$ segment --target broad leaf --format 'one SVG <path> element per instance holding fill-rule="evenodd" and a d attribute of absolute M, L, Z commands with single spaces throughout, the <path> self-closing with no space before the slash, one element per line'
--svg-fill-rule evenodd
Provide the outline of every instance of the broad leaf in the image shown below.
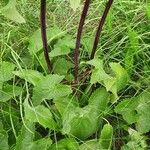
<path fill-rule="evenodd" d="M 113 128 L 110 124 L 106 124 L 105 126 L 104 124 L 103 130 L 102 128 L 101 135 L 99 140 L 100 148 L 103 149 L 110 150 L 112 145 L 113 133 Z"/>
<path fill-rule="evenodd" d="M 12 73 L 15 67 L 16 66 L 12 63 L 3 61 L 4 62 L 0 62 L 0 82 L 10 81 L 8 80 L 12 79 L 13 75 Z"/>
<path fill-rule="evenodd" d="M 32 53 L 32 55 L 40 51 L 43 47 L 41 36 L 41 31 L 39 28 L 38 30 L 34 32 L 32 36 L 31 36 L 29 40 L 29 44 L 28 48 L 31 55 Z M 52 41 L 61 37 L 66 33 L 62 31 L 57 27 L 52 27 L 54 28 L 48 28 L 47 31 L 47 35 L 48 43 L 50 44 Z"/>
<path fill-rule="evenodd" d="M 36 105 L 40 104 L 43 100 L 47 99 L 51 99 L 61 97 L 66 96 L 72 93 L 71 87 L 67 85 L 62 84 L 60 83 L 64 77 L 63 76 L 53 75 L 47 75 L 43 80 L 39 81 L 37 85 L 34 87 L 33 91 L 33 95 L 32 100 L 33 98 L 33 103 Z"/>
<path fill-rule="evenodd" d="M 58 42 L 54 45 L 54 49 L 50 52 L 50 57 L 54 57 L 58 56 L 67 55 L 71 52 L 71 49 L 74 49 L 75 45 L 74 43 L 75 43 L 74 39 L 71 39 L 73 38 L 67 35 L 63 38 L 58 40 Z"/>
<path fill-rule="evenodd" d="M 17 2 L 16 4 L 16 0 L 9 0 L 9 2 L 5 7 L 0 10 L 0 11 L 4 16 L 13 21 L 19 23 L 25 23 L 25 19 L 21 16 L 19 12 L 17 11 L 16 6 Z"/>
<path fill-rule="evenodd" d="M 49 138 L 42 138 L 44 139 L 40 139 L 31 143 L 29 150 L 48 150 L 50 147 L 52 143 L 52 140 Z"/>
<path fill-rule="evenodd" d="M 43 74 L 39 72 L 34 70 L 24 70 L 20 71 L 14 71 L 13 73 L 17 76 L 23 79 L 24 79 L 35 86 L 36 85 L 37 85 L 39 81 L 43 79 L 45 77 L 42 75 Z"/>
<path fill-rule="evenodd" d="M 79 148 L 79 146 L 76 140 L 72 138 L 66 138 L 64 139 L 63 139 L 52 145 L 48 150 L 78 150 Z"/>
<path fill-rule="evenodd" d="M 8 136 L 7 133 L 3 128 L 2 122 L 0 120 L 0 150 L 9 150 L 8 140 Z"/>
<path fill-rule="evenodd" d="M 115 108 L 115 112 L 122 115 L 124 119 L 125 120 L 130 124 L 135 123 L 138 119 L 138 115 L 136 111 L 136 109 L 139 103 L 139 99 L 138 97 L 134 97 L 134 98 L 125 99 L 120 102 Z"/>
<path fill-rule="evenodd" d="M 79 138 L 80 139 L 86 139 L 98 130 L 100 121 L 107 106 L 108 101 L 108 97 L 109 95 L 106 90 L 102 89 L 97 89 L 92 95 L 89 101 L 89 105 L 88 105 L 83 108 L 76 107 L 74 110 L 75 111 L 69 110 L 68 110 L 64 113 L 63 118 L 63 127 L 62 132 L 65 134 L 67 134 L 75 136 Z"/>
<path fill-rule="evenodd" d="M 72 68 L 73 66 L 73 64 L 69 61 L 64 58 L 59 58 L 54 62 L 53 66 L 55 75 L 56 74 L 63 75 L 67 75 L 68 70 Z"/>
<path fill-rule="evenodd" d="M 14 85 L 10 85 L 6 84 L 2 89 L 1 91 L 0 89 L 0 102 L 5 102 L 11 99 L 11 98 L 15 98 L 13 97 L 20 95 L 22 91 L 22 88 Z"/>
<path fill-rule="evenodd" d="M 117 90 L 118 91 L 122 89 L 127 85 L 129 78 L 127 71 L 118 63 L 110 63 L 110 66 L 113 72 L 115 73 L 116 83 L 115 83 Z"/>
<path fill-rule="evenodd" d="M 54 120 L 53 121 L 53 116 L 49 109 L 41 105 L 40 105 L 36 107 L 31 107 L 26 99 L 24 104 L 25 114 L 25 118 L 31 122 L 37 122 L 43 126 L 43 127 L 51 129 L 55 129 L 57 125 L 56 124 Z"/>
<path fill-rule="evenodd" d="M 107 91 L 109 91 L 113 93 L 112 101 L 116 101 L 118 98 L 117 92 L 125 87 L 129 79 L 128 75 L 126 71 L 120 64 L 116 63 L 110 63 L 110 66 L 113 73 L 113 75 L 109 74 L 107 74 L 103 68 L 104 68 L 103 65 L 103 61 L 97 58 L 96 58 L 92 60 L 87 62 L 87 64 L 89 64 L 95 67 L 92 71 L 91 80 L 90 79 L 91 84 L 94 84 L 98 82 L 98 83 L 102 84 L 106 87 Z"/>
<path fill-rule="evenodd" d="M 87 141 L 80 145 L 80 150 L 101 150 L 99 148 L 99 144 L 97 140 L 89 140 L 91 141 Z"/>
<path fill-rule="evenodd" d="M 143 137 L 145 136 L 143 136 L 138 132 L 137 131 L 130 128 L 128 130 L 130 137 L 130 139 L 126 145 L 122 146 L 121 150 L 134 150 L 132 149 L 141 150 L 146 150 L 148 148 L 146 143 L 146 139 Z"/>
<path fill-rule="evenodd" d="M 34 123 L 29 122 L 31 121 L 26 120 L 25 123 L 25 127 L 23 124 L 21 130 L 18 137 L 17 138 L 15 150 L 30 150 L 30 145 L 34 138 L 35 127 Z"/>
<path fill-rule="evenodd" d="M 144 103 L 146 104 L 141 104 L 137 107 L 138 115 L 139 113 L 139 118 L 137 122 L 137 129 L 139 132 L 143 134 L 144 133 L 146 133 L 150 131 L 150 119 L 149 114 L 150 116 L 150 110 L 149 112 L 150 108 L 150 103 Z"/>

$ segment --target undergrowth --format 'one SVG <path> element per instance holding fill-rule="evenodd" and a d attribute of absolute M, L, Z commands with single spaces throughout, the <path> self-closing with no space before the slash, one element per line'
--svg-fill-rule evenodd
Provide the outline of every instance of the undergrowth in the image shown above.
<path fill-rule="evenodd" d="M 84 5 L 84 1 L 77 0 L 57 1 L 47 1 L 47 16 L 46 20 L 47 32 L 47 41 L 42 41 L 40 22 L 40 2 L 31 0 L 21 0 L 16 2 L 15 0 L 3 0 L 0 4 L 0 150 L 43 150 L 111 150 L 131 150 L 135 149 L 140 150 L 146 150 L 150 149 L 150 110 L 150 38 L 150 3 L 147 1 L 138 0 L 126 1 L 114 0 L 103 27 L 95 53 L 91 57 L 96 32 L 101 18 L 106 7 L 106 1 L 95 0 L 90 3 L 85 22 L 80 19 Z M 48 51 L 51 64 L 46 63 L 44 55 L 43 43 L 48 43 Z M 77 34 L 79 23 L 83 28 Z M 53 66 L 48 68 L 47 65 Z M 76 40 L 81 38 L 81 41 Z"/>

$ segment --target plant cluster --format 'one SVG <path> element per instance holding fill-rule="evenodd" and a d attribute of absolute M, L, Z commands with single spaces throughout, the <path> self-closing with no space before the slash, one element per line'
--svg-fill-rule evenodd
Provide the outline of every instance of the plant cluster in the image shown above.
<path fill-rule="evenodd" d="M 46 0 L 41 0 L 40 9 L 40 20 L 41 28 L 35 31 L 28 40 L 27 49 L 27 57 L 23 60 L 20 55 L 6 43 L 11 51 L 1 51 L 0 66 L 0 150 L 63 150 L 130 150 L 136 149 L 139 150 L 149 150 L 150 116 L 150 83 L 145 80 L 133 81 L 136 76 L 133 72 L 133 68 L 135 69 L 136 52 L 138 48 L 139 44 L 137 33 L 128 26 L 129 40 L 129 46 L 125 53 L 123 62 L 119 62 L 113 59 L 108 62 L 104 57 L 97 52 L 98 45 L 102 30 L 106 21 L 111 31 L 111 26 L 107 20 L 111 21 L 109 11 L 112 11 L 115 1 L 110 0 L 105 4 L 104 12 L 100 18 L 92 46 L 91 38 L 82 38 L 82 33 L 83 29 L 91 2 L 90 0 L 85 0 L 78 27 L 76 38 L 68 32 L 61 29 L 57 25 L 46 28 Z M 25 19 L 21 16 L 16 7 L 16 0 L 9 0 L 8 4 L 0 10 L 1 14 L 6 18 L 17 23 L 25 23 Z M 70 5 L 75 11 L 81 4 L 81 0 L 70 0 Z M 150 12 L 148 6 L 145 13 L 150 20 Z M 143 88 L 137 89 L 139 81 Z M 144 65 L 144 69 L 150 69 L 148 65 Z M 148 79 L 145 74 L 143 79 Z M 81 58 L 81 52 L 85 57 Z"/>

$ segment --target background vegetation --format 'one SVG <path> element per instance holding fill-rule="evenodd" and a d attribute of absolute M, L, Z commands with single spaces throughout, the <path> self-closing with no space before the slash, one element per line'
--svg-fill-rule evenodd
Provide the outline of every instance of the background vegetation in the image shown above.
<path fill-rule="evenodd" d="M 10 149 L 21 150 L 32 150 L 36 149 L 55 150 L 76 150 L 80 149 L 95 150 L 109 149 L 118 150 L 148 150 L 150 141 L 150 92 L 150 9 L 150 2 L 143 0 L 115 0 L 108 16 L 100 39 L 95 58 L 89 62 L 89 55 L 92 49 L 95 33 L 98 25 L 99 19 L 102 14 L 105 7 L 106 1 L 96 0 L 92 0 L 86 20 L 82 38 L 80 52 L 80 58 L 79 75 L 88 65 L 92 65 L 92 75 L 87 78 L 84 82 L 80 82 L 78 87 L 75 88 L 78 94 L 72 94 L 71 85 L 73 78 L 73 52 L 75 45 L 76 33 L 83 5 L 83 1 L 78 5 L 67 0 L 60 1 L 52 0 L 47 0 L 47 31 L 50 53 L 50 57 L 52 58 L 54 75 L 48 75 L 47 67 L 43 56 L 41 39 L 39 18 L 40 14 L 40 2 L 33 0 L 19 0 L 15 5 L 15 0 L 12 0 L 13 11 L 8 13 L 11 7 L 6 8 L 7 0 L 0 1 L 0 99 L 0 150 L 6 150 Z M 78 127 L 79 122 L 82 118 L 81 127 Z M 99 122 L 98 128 L 94 121 Z M 15 19 L 14 14 L 17 16 Z"/>

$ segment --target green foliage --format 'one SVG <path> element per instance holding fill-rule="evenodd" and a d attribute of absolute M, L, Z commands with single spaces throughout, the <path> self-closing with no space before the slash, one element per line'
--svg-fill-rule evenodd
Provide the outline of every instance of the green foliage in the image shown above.
<path fill-rule="evenodd" d="M 31 107 L 28 102 L 27 99 L 24 104 L 25 118 L 31 122 L 37 122 L 43 126 L 43 127 L 51 129 L 55 129 L 57 127 L 56 123 L 53 119 L 53 116 L 49 109 L 41 105 L 35 107 Z"/>
<path fill-rule="evenodd" d="M 86 150 L 84 149 L 88 150 L 92 150 L 90 149 L 97 150 L 103 150 L 101 149 L 106 150 L 110 150 L 112 145 L 113 131 L 113 129 L 111 125 L 109 124 L 105 124 L 101 132 L 101 134 L 98 140 L 91 140 L 87 141 L 84 143 L 80 145 L 80 150 Z"/>
<path fill-rule="evenodd" d="M 107 125 L 104 125 L 103 129 L 102 129 L 100 138 L 99 142 L 100 146 L 101 149 L 105 149 L 110 150 L 112 145 L 113 131 L 113 127 L 109 124 L 105 124 Z"/>
<path fill-rule="evenodd" d="M 1 63 L 0 61 L 0 82 L 5 82 L 11 80 L 13 77 L 12 71 L 15 69 L 15 65 L 9 62 L 2 61 Z"/>
<path fill-rule="evenodd" d="M 129 39 L 129 43 L 127 48 L 127 52 L 126 52 L 124 60 L 125 62 L 125 66 L 129 74 L 133 73 L 132 72 L 133 67 L 134 63 L 134 60 L 135 54 L 136 56 L 139 50 L 139 45 L 138 34 L 135 32 L 137 31 L 135 31 L 129 27 L 128 32 Z"/>
<path fill-rule="evenodd" d="M 70 86 L 59 83 L 63 80 L 64 76 L 60 76 L 56 74 L 44 76 L 40 73 L 36 71 L 32 70 L 21 70 L 23 71 L 18 71 L 14 72 L 14 74 L 26 80 L 34 85 L 33 91 L 33 95 L 32 97 L 34 106 L 40 104 L 43 100 L 56 98 L 59 97 L 67 96 L 67 95 L 71 94 L 72 91 Z"/>
<path fill-rule="evenodd" d="M 62 133 L 72 135 L 79 138 L 80 139 L 85 139 L 92 135 L 94 133 L 99 129 L 99 124 L 104 112 L 107 107 L 108 99 L 109 95 L 105 89 L 97 89 L 92 95 L 89 100 L 89 104 L 86 106 L 82 108 L 78 107 L 74 107 L 73 112 L 72 109 L 68 109 L 73 107 L 72 106 L 71 104 L 71 107 L 68 107 L 67 111 L 64 112 L 62 117 L 63 121 L 63 126 Z M 90 129 L 89 127 L 90 125 Z"/>
<path fill-rule="evenodd" d="M 68 0 L 70 1 L 70 5 L 73 10 L 76 11 L 76 10 L 80 5 L 81 0 Z"/>
<path fill-rule="evenodd" d="M 79 0 L 57 1 L 47 1 L 47 34 L 49 54 L 53 66 L 52 73 L 48 74 L 47 66 L 44 55 L 39 22 L 39 9 L 40 5 L 39 1 L 2 0 L 0 3 L 0 13 L 1 17 L 0 30 L 0 94 L 0 150 L 101 150 L 114 150 L 118 149 L 125 150 L 146 150 L 150 149 L 149 143 L 150 121 L 150 103 L 150 85 L 150 80 L 149 33 L 150 25 L 149 21 L 150 15 L 149 3 L 144 1 L 122 1 L 116 0 L 107 18 L 102 34 L 95 58 L 93 60 L 89 60 L 93 44 L 95 32 L 97 28 L 97 20 L 103 13 L 98 10 L 103 10 L 105 6 L 105 1 L 96 0 L 91 2 L 90 9 L 85 24 L 85 28 L 80 47 L 79 62 L 87 62 L 79 64 L 79 84 L 74 86 L 74 59 L 73 55 L 75 46 L 77 26 L 83 6 L 83 1 Z M 87 68 L 88 64 L 89 71 L 87 76 L 83 73 Z M 21 14 L 26 17 L 27 24 Z M 105 125 L 105 121 L 110 122 Z"/>
<path fill-rule="evenodd" d="M 0 91 L 0 102 L 5 102 L 11 99 L 11 98 L 15 98 L 15 97 L 20 95 L 22 92 L 22 88 L 14 85 L 5 84 L 7 85 L 4 85 L 2 89 Z"/>
<path fill-rule="evenodd" d="M 0 124 L 0 150 L 9 150 L 8 140 L 8 136 L 7 132 L 3 129 L 3 125 L 1 121 Z"/>
<path fill-rule="evenodd" d="M 32 36 L 31 36 L 29 40 L 29 44 L 28 48 L 31 55 L 35 54 L 41 50 L 42 50 L 43 46 L 41 36 L 41 32 L 39 28 L 38 30 L 34 32 Z M 62 31 L 57 27 L 52 27 L 54 28 L 48 28 L 47 31 L 47 38 L 49 45 L 53 40 L 57 39 L 61 37 L 66 33 Z"/>
<path fill-rule="evenodd" d="M 52 145 L 48 150 L 67 150 L 65 149 L 70 150 L 78 150 L 79 148 L 79 146 L 76 140 L 72 138 L 67 138 L 63 139 Z"/>
<path fill-rule="evenodd" d="M 113 74 L 115 74 L 116 75 L 107 74 L 103 68 L 104 68 L 103 65 L 103 61 L 97 58 L 96 58 L 92 60 L 87 62 L 89 64 L 95 67 L 92 71 L 91 80 L 90 79 L 91 84 L 97 83 L 97 82 L 104 85 L 106 87 L 107 91 L 109 91 L 113 93 L 112 101 L 116 101 L 118 98 L 117 92 L 124 88 L 127 84 L 129 79 L 127 72 L 119 63 L 111 63 L 109 64 Z"/>
<path fill-rule="evenodd" d="M 0 11 L 4 16 L 13 21 L 17 23 L 25 23 L 26 21 L 25 20 L 20 14 L 17 10 L 16 8 L 16 4 L 17 4 L 16 0 L 9 0 L 9 3 L 4 7 L 0 10 Z"/>
<path fill-rule="evenodd" d="M 144 136 L 141 136 L 137 131 L 130 128 L 129 127 L 128 131 L 130 135 L 130 141 L 120 149 L 123 150 L 131 150 L 135 149 L 139 150 L 143 150 L 147 148 L 147 145 L 145 141 Z"/>
<path fill-rule="evenodd" d="M 141 134 L 146 133 L 150 131 L 150 127 L 149 124 L 150 120 L 148 116 L 149 116 L 149 107 L 150 109 L 149 100 L 150 95 L 149 90 L 149 88 L 139 95 L 139 96 L 128 99 L 126 99 L 121 102 L 116 106 L 115 111 L 117 113 L 121 114 L 123 117 L 129 124 L 136 123 L 137 127 L 137 129 Z"/>
<path fill-rule="evenodd" d="M 99 149 L 99 145 L 97 141 L 98 140 L 89 140 L 91 141 L 87 141 L 80 145 L 80 150 L 90 150 L 94 149 L 97 150 L 101 150 Z"/>
<path fill-rule="evenodd" d="M 35 128 L 34 123 L 28 122 L 30 121 L 25 121 L 25 125 L 22 125 L 22 127 L 18 137 L 17 138 L 15 149 L 16 150 L 29 150 L 30 148 L 30 143 L 33 141 L 34 137 Z"/>

